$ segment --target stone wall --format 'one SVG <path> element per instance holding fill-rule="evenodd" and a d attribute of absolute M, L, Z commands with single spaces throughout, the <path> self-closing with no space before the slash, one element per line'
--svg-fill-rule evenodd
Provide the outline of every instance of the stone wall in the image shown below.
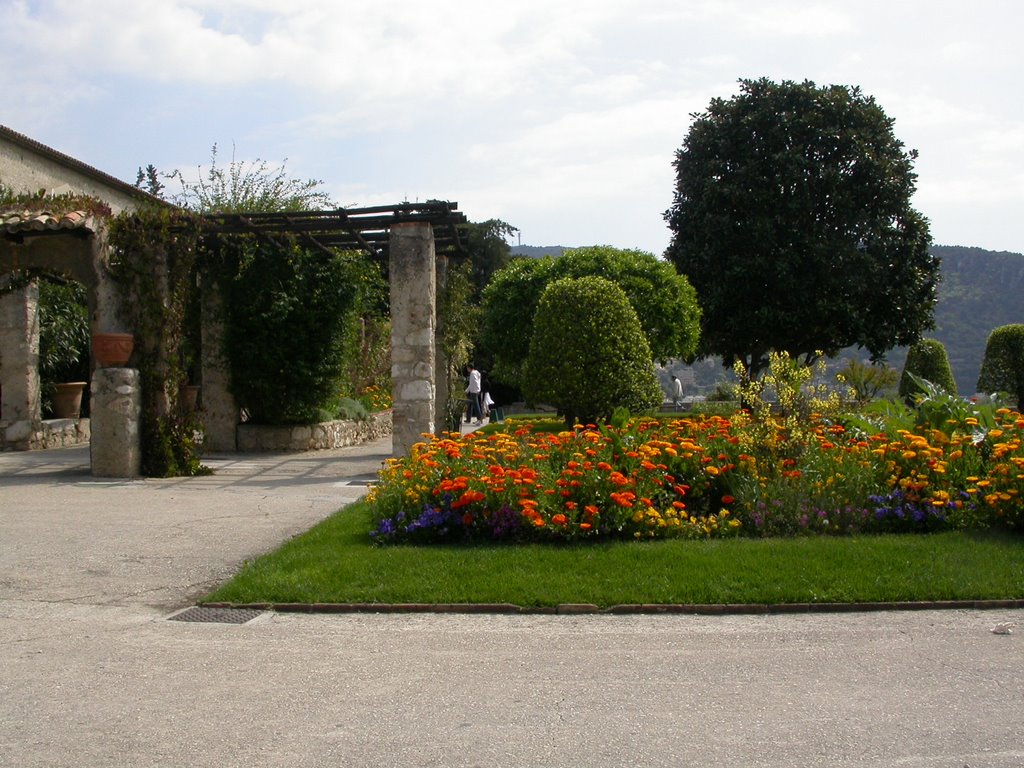
<path fill-rule="evenodd" d="M 240 423 L 237 429 L 237 450 L 244 452 L 276 452 L 322 450 L 362 444 L 392 434 L 392 411 L 388 411 L 371 415 L 367 421 L 351 421 L 339 420 L 306 425 L 271 426 Z"/>
<path fill-rule="evenodd" d="M 8 423 L 0 421 L 0 451 L 9 450 L 39 450 L 88 444 L 91 436 L 90 421 L 87 417 L 83 419 L 56 419 L 40 421 L 36 429 L 31 429 L 31 422 L 21 422 L 20 424 L 29 430 L 23 435 L 13 432 L 9 433 L 20 439 L 8 441 Z"/>
<path fill-rule="evenodd" d="M 107 203 L 115 214 L 125 209 L 133 209 L 145 200 L 154 200 L 140 190 L 134 189 L 130 185 L 96 169 L 13 131 L 6 129 L 0 132 L 0 176 L 6 186 L 16 191 L 30 194 L 42 189 L 51 195 L 70 193 L 84 194 L 96 197 Z"/>

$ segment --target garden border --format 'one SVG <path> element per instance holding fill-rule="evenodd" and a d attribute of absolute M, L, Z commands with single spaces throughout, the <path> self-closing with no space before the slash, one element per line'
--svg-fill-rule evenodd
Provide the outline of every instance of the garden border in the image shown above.
<path fill-rule="evenodd" d="M 199 603 L 204 607 L 258 610 L 282 613 L 424 613 L 522 615 L 729 615 L 761 615 L 928 610 L 969 610 L 1024 609 L 1024 599 L 983 599 L 978 600 L 922 601 L 859 603 L 704 604 L 621 604 L 603 608 L 593 604 L 581 603 L 566 603 L 555 606 L 529 607 L 506 603 L 261 603 L 236 604 L 228 602 Z"/>

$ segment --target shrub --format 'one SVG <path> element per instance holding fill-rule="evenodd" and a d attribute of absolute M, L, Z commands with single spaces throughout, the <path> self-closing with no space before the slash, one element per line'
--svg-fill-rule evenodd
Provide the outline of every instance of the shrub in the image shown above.
<path fill-rule="evenodd" d="M 65 282 L 46 278 L 39 280 L 39 318 L 40 330 L 39 353 L 39 369 L 41 380 L 46 384 L 75 380 L 87 380 L 89 376 L 89 348 L 90 344 L 89 323 L 85 286 L 73 281 Z"/>
<path fill-rule="evenodd" d="M 532 324 L 540 298 L 545 288 L 555 280 L 567 278 L 602 277 L 622 287 L 636 313 L 653 357 L 662 362 L 674 358 L 691 359 L 696 352 L 699 337 L 700 311 L 695 292 L 687 279 L 682 277 L 668 264 L 648 252 L 602 246 L 566 250 L 560 258 L 518 259 L 496 273 L 483 293 L 481 327 L 482 348 L 493 357 L 492 378 L 521 386 L 524 363 L 528 353 Z"/>
<path fill-rule="evenodd" d="M 842 382 L 848 386 L 852 398 L 857 404 L 862 406 L 873 400 L 886 394 L 898 382 L 898 375 L 896 370 L 884 364 L 868 364 L 854 358 L 848 358 L 844 366 L 838 372 Z"/>
<path fill-rule="evenodd" d="M 240 407 L 246 409 L 252 422 L 270 424 L 317 422 L 323 410 L 329 410 L 342 384 L 348 358 L 355 346 L 358 330 L 359 281 L 354 273 L 359 263 L 346 255 L 332 255 L 293 244 L 282 248 L 236 237 L 231 243 L 222 243 L 221 252 L 227 263 L 222 265 L 226 316 L 226 345 L 231 371 L 232 389 Z"/>
<path fill-rule="evenodd" d="M 1024 324 L 1003 325 L 993 330 L 988 339 L 978 382 L 978 390 L 986 392 L 1007 391 L 1016 398 L 1018 411 L 1024 411 Z"/>
<path fill-rule="evenodd" d="M 899 395 L 910 403 L 921 391 L 914 382 L 911 374 L 934 384 L 951 394 L 957 394 L 957 389 L 944 345 L 940 341 L 933 339 L 922 339 L 910 346 L 899 386 Z"/>
<path fill-rule="evenodd" d="M 663 398 L 656 376 L 650 349 L 637 317 L 624 291 L 615 284 L 600 277 L 558 279 L 548 286 L 539 303 L 525 368 L 524 394 L 529 401 L 554 405 L 570 425 L 577 419 L 586 424 L 608 419 L 616 407 L 625 407 L 636 414 L 657 407 Z"/>

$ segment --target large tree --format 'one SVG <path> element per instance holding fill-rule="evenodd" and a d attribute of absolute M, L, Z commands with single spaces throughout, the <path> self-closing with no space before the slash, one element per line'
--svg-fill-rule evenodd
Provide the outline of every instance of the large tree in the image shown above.
<path fill-rule="evenodd" d="M 700 312 L 693 287 L 667 263 L 644 251 L 603 246 L 569 249 L 559 258 L 516 259 L 506 268 L 496 273 L 484 292 L 481 330 L 482 344 L 494 361 L 493 376 L 510 384 L 521 384 L 522 364 L 527 356 L 536 310 L 541 296 L 549 284 L 562 278 L 602 277 L 618 285 L 626 294 L 638 318 L 654 358 L 659 361 L 675 358 L 692 358 L 697 348 Z"/>
<path fill-rule="evenodd" d="M 895 346 L 911 343 L 932 326 L 939 262 L 929 254 L 930 235 L 927 220 L 909 205 L 917 177 L 912 168 L 917 152 L 907 151 L 893 133 L 893 122 L 875 101 L 857 88 L 764 80 L 741 80 L 739 96 L 713 100 L 706 112 L 698 114 L 675 160 L 677 184 L 672 208 L 664 215 L 674 235 L 666 255 L 695 287 L 703 310 L 701 355 L 721 355 L 728 367 L 739 359 L 754 376 L 766 366 L 770 350 L 786 351 L 810 364 L 819 351 L 832 355 L 845 346 L 860 345 L 876 359 Z"/>
<path fill-rule="evenodd" d="M 467 254 L 472 265 L 471 278 L 474 289 L 474 294 L 477 298 L 496 272 L 508 265 L 512 258 L 511 247 L 507 240 L 518 231 L 515 227 L 499 219 L 492 219 L 482 222 L 469 222 L 459 227 L 463 250 Z"/>

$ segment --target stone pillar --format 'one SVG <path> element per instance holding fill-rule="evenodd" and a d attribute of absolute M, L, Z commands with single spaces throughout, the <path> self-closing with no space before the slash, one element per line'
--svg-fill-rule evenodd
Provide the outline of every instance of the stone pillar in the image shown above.
<path fill-rule="evenodd" d="M 238 449 L 237 430 L 240 419 L 239 409 L 230 389 L 230 370 L 224 346 L 225 332 L 222 298 L 218 286 L 208 279 L 202 286 L 201 313 L 201 388 L 202 407 L 200 414 L 204 427 L 204 451 L 234 452 Z"/>
<path fill-rule="evenodd" d="M 90 445 L 92 476 L 126 478 L 139 476 L 141 469 L 141 417 L 142 403 L 139 370 L 131 368 L 108 367 L 95 369 L 91 384 L 91 440 Z"/>
<path fill-rule="evenodd" d="M 39 350 L 38 285 L 33 281 L 28 286 L 0 295 L 0 407 L 0 424 L 5 432 L 1 443 L 15 450 L 29 450 L 33 435 L 41 426 L 40 385 L 38 367 Z"/>
<path fill-rule="evenodd" d="M 435 345 L 434 351 L 435 357 L 435 432 L 439 434 L 450 429 L 448 406 L 449 391 L 448 370 L 448 359 L 440 345 L 441 337 L 443 330 L 443 320 L 438 311 L 436 322 Z M 442 254 L 436 257 L 436 290 L 438 294 L 443 294 L 446 286 L 448 261 L 447 257 Z"/>
<path fill-rule="evenodd" d="M 428 223 L 413 222 L 393 225 L 390 234 L 390 285 L 393 410 L 393 455 L 406 456 L 414 444 L 423 440 L 422 433 L 433 433 L 435 426 L 435 297 L 436 293 L 435 250 L 432 226 Z"/>

